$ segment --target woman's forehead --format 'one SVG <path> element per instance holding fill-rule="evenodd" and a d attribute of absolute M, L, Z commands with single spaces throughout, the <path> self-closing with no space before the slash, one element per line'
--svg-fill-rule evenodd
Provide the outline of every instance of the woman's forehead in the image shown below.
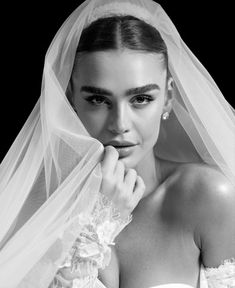
<path fill-rule="evenodd" d="M 92 82 L 94 83 L 103 83 L 103 85 L 107 85 L 118 84 L 123 86 L 136 85 L 145 85 L 156 81 L 159 86 L 165 85 L 166 71 L 163 55 L 154 53 L 139 52 L 126 49 L 123 51 L 110 51 L 89 53 L 80 58 L 77 63 L 74 73 L 75 79 L 73 79 L 87 84 Z"/>

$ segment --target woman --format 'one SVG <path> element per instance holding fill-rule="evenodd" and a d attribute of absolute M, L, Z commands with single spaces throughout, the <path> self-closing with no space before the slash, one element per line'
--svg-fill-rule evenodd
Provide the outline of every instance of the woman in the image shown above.
<path fill-rule="evenodd" d="M 203 274 L 201 267 L 221 267 L 217 270 L 206 269 L 209 284 L 219 278 L 215 285 L 223 284 L 232 287 L 234 263 L 225 260 L 234 258 L 234 197 L 234 130 L 234 115 L 210 77 L 181 40 L 175 28 L 161 7 L 150 1 L 123 1 L 85 1 L 71 16 L 54 39 L 46 58 L 39 114 L 37 105 L 18 140 L 6 158 L 5 162 L 2 186 L 6 190 L 4 201 L 6 222 L 3 229 L 1 263 L 4 273 L 1 279 L 6 287 L 62 287 L 83 287 L 87 281 L 92 285 L 101 286 L 101 282 L 108 287 L 150 287 L 164 284 L 197 287 Z M 17 278 L 12 280 L 8 275 L 10 266 Z M 111 252 L 109 247 L 115 237 L 115 245 Z M 132 212 L 134 219 L 130 222 L 128 216 Z M 26 242 L 25 237 L 31 237 L 30 245 Z M 221 145 L 221 136 L 228 140 Z M 98 267 L 99 273 L 100 282 L 96 279 Z M 208 119 L 208 110 L 214 120 Z M 189 137 L 183 132 L 182 125 L 187 132 Z M 16 197 L 16 201 L 12 201 L 12 195 Z M 20 187 L 16 195 L 15 188 Z"/>

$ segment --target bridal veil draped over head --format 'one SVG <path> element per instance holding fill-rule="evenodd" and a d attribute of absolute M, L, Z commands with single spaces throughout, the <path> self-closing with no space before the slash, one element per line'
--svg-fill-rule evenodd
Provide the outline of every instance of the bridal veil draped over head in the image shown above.
<path fill-rule="evenodd" d="M 185 44 L 170 19 L 160 5 L 150 0 L 86 0 L 72 13 L 59 30 L 51 44 L 46 55 L 42 81 L 41 95 L 34 109 L 1 164 L 0 179 L 0 287 L 48 287 L 60 265 L 64 260 L 73 243 L 81 230 L 81 225 L 76 221 L 83 212 L 87 216 L 92 210 L 98 197 L 101 180 L 100 165 L 103 149 L 102 144 L 90 136 L 68 101 L 65 94 L 70 79 L 77 47 L 82 30 L 94 20 L 113 14 L 128 14 L 144 20 L 156 28 L 160 33 L 167 46 L 169 58 L 169 69 L 174 81 L 174 95 L 173 110 L 168 121 L 163 121 L 158 142 L 155 148 L 157 155 L 163 158 L 183 162 L 202 161 L 216 167 L 231 181 L 235 184 L 235 123 L 234 110 L 225 99 L 209 74 Z"/>

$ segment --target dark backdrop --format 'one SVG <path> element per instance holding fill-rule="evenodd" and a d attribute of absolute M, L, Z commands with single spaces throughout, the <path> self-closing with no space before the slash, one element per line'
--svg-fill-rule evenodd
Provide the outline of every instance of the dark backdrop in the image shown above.
<path fill-rule="evenodd" d="M 3 20 L 1 35 L 3 52 L 1 56 L 2 84 L 1 102 L 0 107 L 1 111 L 0 115 L 1 127 L 0 160 L 1 161 L 23 125 L 34 106 L 40 94 L 41 79 L 43 67 L 44 56 L 51 41 L 60 26 L 73 10 L 78 6 L 79 2 L 74 0 L 68 1 L 47 1 L 41 0 L 29 4 L 23 1 L 19 4 L 9 2 L 2 10 L 2 15 L 7 15 Z M 233 94 L 232 88 L 234 83 L 232 78 L 233 72 L 230 68 L 234 64 L 233 55 L 234 55 L 233 42 L 234 32 L 232 28 L 232 21 L 235 16 L 233 14 L 232 3 L 224 5 L 228 1 L 210 5 L 205 1 L 182 1 L 160 0 L 157 2 L 161 4 L 176 26 L 182 37 L 186 43 L 207 69 L 215 80 L 228 101 L 232 104 Z"/>

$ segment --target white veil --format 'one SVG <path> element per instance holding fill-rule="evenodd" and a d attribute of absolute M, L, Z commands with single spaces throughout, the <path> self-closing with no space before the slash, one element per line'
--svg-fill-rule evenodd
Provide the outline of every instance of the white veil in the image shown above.
<path fill-rule="evenodd" d="M 93 208 L 97 198 L 101 181 L 101 176 L 99 163 L 103 152 L 102 144 L 90 136 L 67 100 L 65 93 L 72 71 L 76 50 L 82 30 L 97 18 L 113 13 L 128 14 L 141 18 L 155 27 L 159 31 L 167 46 L 169 58 L 169 68 L 175 82 L 173 110 L 168 121 L 162 123 L 159 139 L 156 145 L 156 153 L 163 158 L 184 162 L 203 161 L 218 168 L 227 178 L 235 184 L 235 121 L 234 110 L 225 99 L 209 74 L 184 43 L 170 19 L 160 5 L 150 0 L 86 0 L 69 16 L 56 35 L 46 54 L 42 83 L 41 95 L 35 107 L 21 131 L 2 162 L 0 169 L 0 287 L 44 288 L 49 286 L 59 266 L 65 258 L 81 228 L 75 219 L 82 213 L 89 213 Z"/>

